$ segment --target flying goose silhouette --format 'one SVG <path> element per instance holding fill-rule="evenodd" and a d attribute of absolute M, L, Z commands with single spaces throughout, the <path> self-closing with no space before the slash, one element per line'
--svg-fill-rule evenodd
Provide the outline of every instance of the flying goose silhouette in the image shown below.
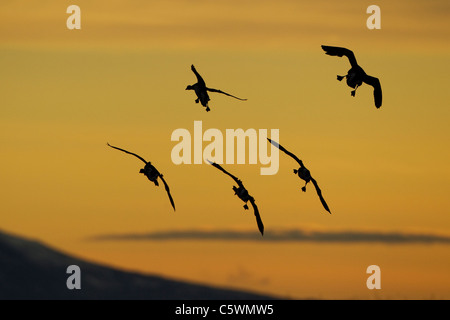
<path fill-rule="evenodd" d="M 244 208 L 246 210 L 250 209 L 247 204 L 248 200 L 250 202 L 254 210 L 254 214 L 256 218 L 257 225 L 260 232 L 263 236 L 264 230 L 264 226 L 260 216 L 259 211 L 254 198 L 250 195 L 240 179 L 231 174 L 224 169 L 218 164 L 209 160 L 208 161 L 209 163 L 229 176 L 237 183 L 239 187 L 233 186 L 233 189 L 236 195 L 245 203 Z"/>
<path fill-rule="evenodd" d="M 197 103 L 201 102 L 201 104 L 205 107 L 207 112 L 211 110 L 210 109 L 208 105 L 208 101 L 210 101 L 210 99 L 207 91 L 219 93 L 232 97 L 239 100 L 245 101 L 248 99 L 242 99 L 227 93 L 220 90 L 206 87 L 206 83 L 200 75 L 196 70 L 194 66 L 195 65 L 191 65 L 191 69 L 194 73 L 196 75 L 197 79 L 198 82 L 193 85 L 188 85 L 185 90 L 194 90 L 197 97 L 198 98 L 194 101 Z"/>
<path fill-rule="evenodd" d="M 168 185 L 164 179 L 162 174 L 150 163 L 152 162 L 148 162 L 144 159 L 138 155 L 117 147 L 113 146 L 108 143 L 107 144 L 108 146 L 115 149 L 122 151 L 129 154 L 133 155 L 144 162 L 145 164 L 144 168 L 140 169 L 140 173 L 142 173 L 151 181 L 156 185 L 154 186 L 159 186 L 158 180 L 158 176 L 160 178 L 164 185 L 170 201 L 172 206 L 175 212 L 175 205 L 172 197 L 170 193 L 170 190 Z"/>
<path fill-rule="evenodd" d="M 350 50 L 345 48 L 339 47 L 327 46 L 321 45 L 322 49 L 324 50 L 327 55 L 334 56 L 340 56 L 338 57 L 346 56 L 351 64 L 351 68 L 345 76 L 337 76 L 337 80 L 341 81 L 345 77 L 348 86 L 355 89 L 351 91 L 351 96 L 355 96 L 357 88 L 362 85 L 363 82 L 373 87 L 374 89 L 373 91 L 375 104 L 376 108 L 380 108 L 382 104 L 382 94 L 381 85 L 379 79 L 368 75 L 365 72 L 357 63 L 354 53 Z"/>
<path fill-rule="evenodd" d="M 269 142 L 291 157 L 299 163 L 300 167 L 299 169 L 295 169 L 293 170 L 294 174 L 297 174 L 301 179 L 305 181 L 305 185 L 301 188 L 303 192 L 306 192 L 306 187 L 307 183 L 311 181 L 315 187 L 317 193 L 323 206 L 327 212 L 328 211 L 331 215 L 331 212 L 329 208 L 322 195 L 321 189 L 319 187 L 315 179 L 311 177 L 310 171 L 306 168 L 301 160 L 292 153 L 286 150 L 286 149 L 276 142 L 271 140 L 272 139 L 267 138 Z"/>

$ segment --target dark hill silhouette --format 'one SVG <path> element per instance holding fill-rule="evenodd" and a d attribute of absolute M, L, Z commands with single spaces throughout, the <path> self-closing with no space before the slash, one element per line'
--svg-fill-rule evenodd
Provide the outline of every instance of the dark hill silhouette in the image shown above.
<path fill-rule="evenodd" d="M 119 270 L 82 260 L 60 252 L 40 243 L 0 231 L 0 300 L 16 299 L 25 300 L 62 300 L 77 299 L 120 300 L 127 299 L 140 300 L 145 299 L 152 300 L 214 300 L 218 299 L 231 300 L 253 300 L 276 299 L 272 297 L 254 293 L 220 288 L 167 279 L 157 276 Z M 67 278 L 71 275 L 66 272 L 68 265 L 78 265 L 81 270 L 81 290 L 69 290 L 66 285 Z"/>

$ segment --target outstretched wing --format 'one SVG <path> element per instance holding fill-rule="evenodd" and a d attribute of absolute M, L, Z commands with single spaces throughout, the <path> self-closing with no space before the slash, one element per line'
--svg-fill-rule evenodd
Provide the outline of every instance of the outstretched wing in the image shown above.
<path fill-rule="evenodd" d="M 218 164 L 209 160 L 207 160 L 209 163 L 215 167 L 231 177 L 231 178 L 235 180 L 235 181 L 239 186 L 243 187 L 243 185 L 242 181 L 233 175 L 228 172 L 224 169 Z"/>
<path fill-rule="evenodd" d="M 124 152 L 129 154 L 133 155 L 141 160 L 146 164 L 147 164 L 147 161 L 138 155 L 134 153 L 132 153 L 123 149 L 113 146 L 108 143 L 107 144 L 107 145 L 113 148 Z"/>
<path fill-rule="evenodd" d="M 353 67 L 357 66 L 357 62 L 353 52 L 351 50 L 344 48 L 340 47 L 328 46 L 321 45 L 322 49 L 324 50 L 327 55 L 334 56 L 338 56 L 340 57 L 345 56 L 348 58 L 351 65 Z"/>
<path fill-rule="evenodd" d="M 232 95 L 217 89 L 209 88 L 206 89 L 211 92 L 221 93 L 225 95 L 229 96 L 242 101 L 246 101 L 247 99 L 238 98 L 238 97 Z"/>
<path fill-rule="evenodd" d="M 315 187 L 317 193 L 319 197 L 322 204 L 327 211 L 331 214 L 331 210 L 330 212 L 329 208 L 322 195 L 321 189 L 319 187 L 315 179 L 311 178 L 311 180 Z"/>
<path fill-rule="evenodd" d="M 258 228 L 261 234 L 263 235 L 264 231 L 264 226 L 262 221 L 260 215 L 258 208 L 253 197 L 250 197 L 249 200 L 254 210 L 254 214 L 256 218 L 256 223 L 257 221 Z"/>
<path fill-rule="evenodd" d="M 276 147 L 278 148 L 285 153 L 297 161 L 301 167 L 304 167 L 303 162 L 297 157 L 292 153 L 288 151 L 283 147 L 281 145 L 274 141 L 269 138 L 267 138 L 268 141 Z"/>
<path fill-rule="evenodd" d="M 368 75 L 366 75 L 363 80 L 366 84 L 371 85 L 374 89 L 373 93 L 374 95 L 374 99 L 376 108 L 380 108 L 382 104 L 382 92 L 381 85 L 379 79 Z"/>
<path fill-rule="evenodd" d="M 165 186 L 165 189 L 167 193 L 172 206 L 175 212 L 175 205 L 173 199 L 171 195 L 170 190 L 168 185 L 164 179 L 162 174 L 159 175 L 159 176 Z"/>
<path fill-rule="evenodd" d="M 205 82 L 198 72 L 196 70 L 194 66 L 195 65 L 191 65 L 191 70 L 193 71 L 197 78 L 198 83 L 205 85 Z"/>

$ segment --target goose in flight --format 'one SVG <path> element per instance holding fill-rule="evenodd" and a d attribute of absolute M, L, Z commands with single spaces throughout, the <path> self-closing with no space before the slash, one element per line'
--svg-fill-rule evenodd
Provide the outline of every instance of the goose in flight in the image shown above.
<path fill-rule="evenodd" d="M 299 163 L 300 167 L 299 169 L 295 169 L 293 170 L 294 174 L 297 174 L 301 179 L 305 181 L 305 185 L 301 188 L 303 192 L 306 192 L 306 187 L 307 183 L 311 181 L 315 187 L 317 193 L 323 206 L 327 212 L 328 211 L 331 215 L 331 212 L 329 208 L 322 195 L 321 189 L 319 187 L 315 179 L 311 176 L 310 171 L 306 168 L 301 160 L 293 154 L 276 142 L 271 140 L 272 139 L 267 138 L 269 142 L 282 151 L 291 157 Z"/>
<path fill-rule="evenodd" d="M 248 99 L 242 99 L 217 89 L 214 89 L 206 87 L 206 83 L 200 75 L 196 70 L 194 66 L 195 65 L 191 65 L 191 69 L 194 73 L 196 75 L 197 81 L 198 82 L 193 85 L 188 85 L 185 90 L 194 90 L 197 97 L 198 98 L 194 101 L 197 103 L 201 102 L 201 104 L 205 107 L 207 112 L 211 110 L 210 109 L 208 105 L 208 101 L 210 101 L 209 94 L 208 96 L 208 91 L 212 92 L 221 93 L 239 100 L 245 101 Z"/>
<path fill-rule="evenodd" d="M 339 47 L 327 46 L 321 45 L 322 49 L 324 50 L 327 55 L 340 57 L 345 56 L 348 58 L 351 65 L 351 68 L 345 76 L 337 76 L 337 80 L 341 81 L 345 77 L 348 86 L 355 89 L 351 91 L 351 96 L 355 96 L 356 90 L 363 82 L 373 87 L 374 100 L 376 108 L 380 108 L 382 104 L 382 92 L 381 85 L 379 79 L 366 74 L 364 70 L 358 65 L 354 53 L 350 50 L 345 48 Z"/>
<path fill-rule="evenodd" d="M 170 201 L 172 206 L 175 212 L 175 205 L 172 197 L 170 193 L 170 190 L 168 185 L 164 179 L 162 174 L 150 163 L 152 162 L 148 162 L 138 155 L 117 147 L 113 146 L 108 143 L 107 144 L 108 146 L 115 149 L 122 151 L 129 154 L 133 155 L 145 163 L 144 169 L 140 169 L 140 173 L 142 173 L 151 181 L 156 185 L 154 186 L 159 186 L 158 180 L 158 176 L 160 178 L 164 185 Z"/>
<path fill-rule="evenodd" d="M 253 197 L 249 195 L 248 191 L 245 188 L 241 180 L 236 177 L 228 172 L 224 169 L 218 164 L 214 162 L 208 161 L 209 163 L 229 176 L 237 183 L 239 187 L 233 186 L 233 189 L 236 195 L 246 204 L 242 207 L 246 210 L 250 209 L 247 204 L 249 200 L 254 210 L 254 214 L 256 218 L 257 225 L 260 232 L 263 236 L 264 230 L 264 226 L 260 216 L 258 208 Z"/>

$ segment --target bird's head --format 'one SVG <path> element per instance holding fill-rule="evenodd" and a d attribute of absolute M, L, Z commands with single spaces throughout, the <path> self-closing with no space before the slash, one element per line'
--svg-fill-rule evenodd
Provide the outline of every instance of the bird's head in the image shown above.
<path fill-rule="evenodd" d="M 188 85 L 185 90 L 193 90 L 193 86 L 192 85 Z"/>
<path fill-rule="evenodd" d="M 145 170 L 144 169 L 140 169 L 139 173 L 141 173 L 145 174 Z"/>

